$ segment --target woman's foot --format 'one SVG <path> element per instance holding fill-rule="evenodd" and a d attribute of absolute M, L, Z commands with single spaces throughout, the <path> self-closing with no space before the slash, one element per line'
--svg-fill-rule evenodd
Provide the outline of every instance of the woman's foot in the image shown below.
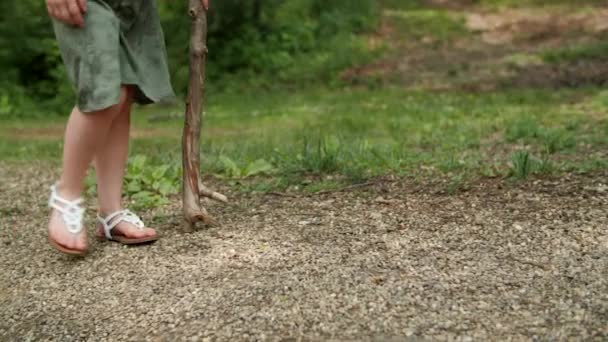
<path fill-rule="evenodd" d="M 57 210 L 53 210 L 50 217 L 49 226 L 49 239 L 60 247 L 63 247 L 64 249 L 81 253 L 69 253 L 72 254 L 80 254 L 87 251 L 87 238 L 84 229 L 77 233 L 76 234 L 69 232 L 64 221 L 63 222 L 62 215 Z M 60 251 L 65 252 L 61 248 Z"/>
<path fill-rule="evenodd" d="M 60 251 L 67 254 L 84 254 L 87 250 L 87 241 L 86 232 L 82 226 L 82 222 L 84 210 L 79 204 L 83 201 L 77 196 L 72 196 L 68 195 L 64 197 L 58 190 L 57 185 L 51 186 L 51 195 L 49 201 L 49 205 L 53 210 L 50 216 L 48 228 L 48 237 L 51 244 Z"/>
<path fill-rule="evenodd" d="M 154 241 L 158 238 L 156 230 L 145 226 L 143 222 L 134 214 L 127 210 L 121 210 L 108 215 L 98 217 L 98 222 L 96 232 L 95 234 L 98 239 L 104 239 L 117 241 L 126 244 L 136 244 Z M 109 238 L 106 234 L 104 227 L 105 226 L 109 228 Z"/>

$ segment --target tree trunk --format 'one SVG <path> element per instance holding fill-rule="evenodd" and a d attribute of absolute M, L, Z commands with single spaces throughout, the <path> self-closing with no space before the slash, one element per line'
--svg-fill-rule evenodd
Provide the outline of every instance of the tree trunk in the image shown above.
<path fill-rule="evenodd" d="M 215 221 L 201 204 L 201 196 L 207 197 L 225 202 L 227 201 L 226 197 L 210 190 L 203 186 L 200 177 L 200 135 L 203 118 L 205 65 L 207 52 L 206 40 L 207 32 L 207 14 L 200 0 L 189 0 L 189 14 L 191 18 L 190 57 L 190 70 L 188 92 L 186 103 L 185 120 L 182 139 L 183 197 L 184 230 L 193 231 L 197 222 L 201 222 L 212 225 Z"/>

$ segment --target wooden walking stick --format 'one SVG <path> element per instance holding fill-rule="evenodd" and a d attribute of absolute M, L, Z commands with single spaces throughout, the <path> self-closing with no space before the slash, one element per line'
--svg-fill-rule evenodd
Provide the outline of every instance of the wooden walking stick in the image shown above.
<path fill-rule="evenodd" d="M 207 12 L 200 0 L 189 0 L 189 14 L 192 20 L 190 38 L 190 69 L 188 91 L 186 102 L 185 118 L 182 141 L 183 188 L 182 192 L 184 220 L 184 230 L 193 231 L 197 222 L 201 222 L 212 225 L 215 221 L 201 204 L 201 197 L 206 197 L 227 203 L 227 198 L 223 195 L 208 189 L 202 183 L 200 177 L 200 135 L 204 114 L 203 110 L 205 66 L 207 53 Z"/>

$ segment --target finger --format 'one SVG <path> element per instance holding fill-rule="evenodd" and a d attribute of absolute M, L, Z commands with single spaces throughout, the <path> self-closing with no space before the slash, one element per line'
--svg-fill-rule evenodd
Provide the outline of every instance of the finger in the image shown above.
<path fill-rule="evenodd" d="M 73 24 L 80 26 L 82 26 L 84 23 L 82 16 L 82 13 L 77 0 L 68 0 L 67 7 L 68 7 L 69 15 Z"/>
<path fill-rule="evenodd" d="M 81 11 L 81 13 L 86 13 L 87 9 L 87 0 L 78 0 L 78 5 Z"/>
<path fill-rule="evenodd" d="M 65 14 L 64 12 L 63 3 L 55 0 L 56 1 L 50 1 L 49 5 L 53 14 L 53 17 L 57 20 L 64 22 L 65 22 L 66 18 L 64 15 Z"/>
<path fill-rule="evenodd" d="M 52 6 L 47 2 L 46 5 L 47 10 L 48 14 L 52 17 L 54 17 L 54 10 Z"/>
<path fill-rule="evenodd" d="M 203 5 L 206 11 L 207 9 L 208 11 L 208 0 L 203 0 Z"/>
<path fill-rule="evenodd" d="M 65 7 L 60 4 L 58 4 L 55 8 L 55 10 L 56 18 L 62 22 L 70 24 L 70 18 L 69 13 L 66 7 Z"/>
<path fill-rule="evenodd" d="M 47 3 L 47 9 L 51 17 L 57 20 L 61 20 L 59 11 L 58 10 L 57 2 L 49 1 Z"/>
<path fill-rule="evenodd" d="M 62 1 L 56 1 L 56 4 L 54 8 L 55 13 L 58 20 L 61 21 L 66 24 L 72 24 L 72 20 L 71 20 L 68 8 L 66 3 Z"/>

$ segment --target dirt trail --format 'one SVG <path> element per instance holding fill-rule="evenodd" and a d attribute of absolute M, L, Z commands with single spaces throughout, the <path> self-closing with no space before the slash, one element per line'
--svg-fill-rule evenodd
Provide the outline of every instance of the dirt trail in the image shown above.
<path fill-rule="evenodd" d="M 381 82 L 401 85 L 409 88 L 435 90 L 493 91 L 497 89 L 517 87 L 532 87 L 553 88 L 586 86 L 602 86 L 608 84 L 608 61 L 597 60 L 568 62 L 549 64 L 543 60 L 543 53 L 551 50 L 592 45 L 605 40 L 608 29 L 608 8 L 604 6 L 590 7 L 583 10 L 565 6 L 554 6 L 531 8 L 525 7 L 495 10 L 472 5 L 470 1 L 431 1 L 433 8 L 442 10 L 455 21 L 463 22 L 463 31 L 469 32 L 446 39 L 435 37 L 433 33 L 414 39 L 407 33 L 400 32 L 398 21 L 409 20 L 407 11 L 386 10 L 380 30 L 370 37 L 370 46 L 389 46 L 391 51 L 386 57 L 369 64 L 357 66 L 344 71 L 341 76 L 342 80 L 355 84 L 370 82 L 374 84 Z"/>
<path fill-rule="evenodd" d="M 90 255 L 78 261 L 57 254 L 45 243 L 46 187 L 57 176 L 42 165 L 22 166 L 0 164 L 0 247 L 0 340 L 181 340 L 206 338 L 224 340 L 304 340 L 349 339 L 381 341 L 420 337 L 436 339 L 586 339 L 605 340 L 608 336 L 608 173 L 592 176 L 565 176 L 558 180 L 531 181 L 520 184 L 480 183 L 469 192 L 447 197 L 436 192 L 443 184 L 419 184 L 407 180 L 385 179 L 370 187 L 339 193 L 309 196 L 240 195 L 223 188 L 234 200 L 233 207 L 210 206 L 223 224 L 191 234 L 180 234 L 177 204 L 145 213 L 146 220 L 158 226 L 165 237 L 154 245 L 136 248 L 92 242 Z"/>
<path fill-rule="evenodd" d="M 578 12 L 568 8 L 558 8 L 548 9 L 543 7 L 534 9 L 529 8 L 505 9 L 498 12 L 474 12 L 465 14 L 467 28 L 474 32 L 481 33 L 481 38 L 485 43 L 494 44 L 517 43 L 524 44 L 543 43 L 547 45 L 564 43 L 565 35 L 577 40 L 585 40 L 584 36 L 592 36 L 608 32 L 608 8 L 599 8 L 592 11 Z"/>

